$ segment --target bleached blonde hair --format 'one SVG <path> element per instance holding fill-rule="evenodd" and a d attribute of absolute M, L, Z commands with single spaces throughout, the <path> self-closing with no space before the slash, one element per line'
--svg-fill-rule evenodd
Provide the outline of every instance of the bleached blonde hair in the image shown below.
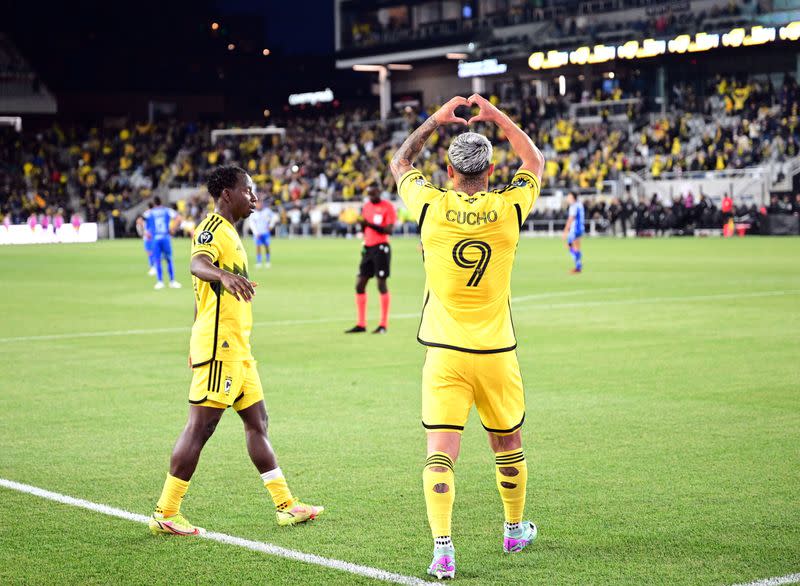
<path fill-rule="evenodd" d="M 483 135 L 472 132 L 465 132 L 455 137 L 450 144 L 448 151 L 448 158 L 451 165 L 456 171 L 464 175 L 477 175 L 487 170 L 492 160 L 493 148 L 490 141 Z"/>

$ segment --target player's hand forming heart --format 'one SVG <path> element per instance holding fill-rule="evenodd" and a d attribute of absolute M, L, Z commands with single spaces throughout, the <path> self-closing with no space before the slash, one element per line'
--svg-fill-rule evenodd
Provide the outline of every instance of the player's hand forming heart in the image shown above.
<path fill-rule="evenodd" d="M 468 124 L 470 125 L 476 122 L 484 121 L 496 123 L 500 112 L 494 105 L 482 96 L 476 93 L 469 97 L 467 100 L 470 106 L 479 106 L 479 113 L 469 119 Z"/>
<path fill-rule="evenodd" d="M 443 105 L 433 116 L 438 125 L 442 125 L 452 123 L 468 125 L 467 119 L 455 116 L 454 112 L 458 107 L 471 105 L 470 104 L 467 99 L 461 96 L 456 96 Z"/>

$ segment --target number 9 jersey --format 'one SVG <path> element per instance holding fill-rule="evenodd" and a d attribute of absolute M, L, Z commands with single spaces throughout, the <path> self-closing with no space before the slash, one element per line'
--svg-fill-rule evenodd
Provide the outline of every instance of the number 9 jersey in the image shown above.
<path fill-rule="evenodd" d="M 402 176 L 398 184 L 398 192 L 413 217 L 417 218 L 420 229 L 426 278 L 426 288 L 418 339 L 422 345 L 483 354 L 511 351 L 516 347 L 510 304 L 510 286 L 512 270 L 522 224 L 529 214 L 540 192 L 540 180 L 528 170 L 518 170 L 509 186 L 502 189 L 471 194 L 438 188 L 429 183 L 418 170 L 413 169 Z"/>

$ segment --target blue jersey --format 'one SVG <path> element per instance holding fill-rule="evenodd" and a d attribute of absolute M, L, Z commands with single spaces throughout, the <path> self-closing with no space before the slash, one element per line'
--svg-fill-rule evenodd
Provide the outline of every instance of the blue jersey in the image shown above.
<path fill-rule="evenodd" d="M 251 229 L 254 235 L 254 236 L 269 235 L 273 222 L 274 214 L 270 208 L 264 208 L 261 210 L 256 210 L 250 215 Z"/>
<path fill-rule="evenodd" d="M 573 234 L 580 235 L 584 233 L 585 213 L 583 203 L 577 202 L 569 206 L 569 217 L 574 218 L 570 231 Z"/>
<path fill-rule="evenodd" d="M 146 221 L 146 229 L 152 236 L 153 240 L 162 240 L 170 238 L 170 226 L 171 222 L 177 215 L 174 209 L 159 206 L 144 212 L 143 216 Z"/>

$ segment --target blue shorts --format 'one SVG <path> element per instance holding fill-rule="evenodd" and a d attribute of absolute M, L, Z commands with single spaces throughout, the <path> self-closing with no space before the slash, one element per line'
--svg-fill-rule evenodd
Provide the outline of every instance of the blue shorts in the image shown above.
<path fill-rule="evenodd" d="M 568 234 L 567 243 L 570 245 L 576 240 L 580 238 L 584 235 L 583 231 L 579 232 L 572 231 Z"/>
<path fill-rule="evenodd" d="M 148 254 L 152 254 L 153 248 L 153 240 L 144 240 L 144 249 Z"/>
<path fill-rule="evenodd" d="M 153 240 L 152 250 L 152 254 L 156 259 L 167 258 L 172 258 L 172 252 L 171 241 L 168 237 L 163 239 L 157 239 Z"/>
<path fill-rule="evenodd" d="M 269 232 L 264 234 L 261 234 L 255 237 L 255 242 L 257 246 L 270 246 L 270 236 Z"/>

